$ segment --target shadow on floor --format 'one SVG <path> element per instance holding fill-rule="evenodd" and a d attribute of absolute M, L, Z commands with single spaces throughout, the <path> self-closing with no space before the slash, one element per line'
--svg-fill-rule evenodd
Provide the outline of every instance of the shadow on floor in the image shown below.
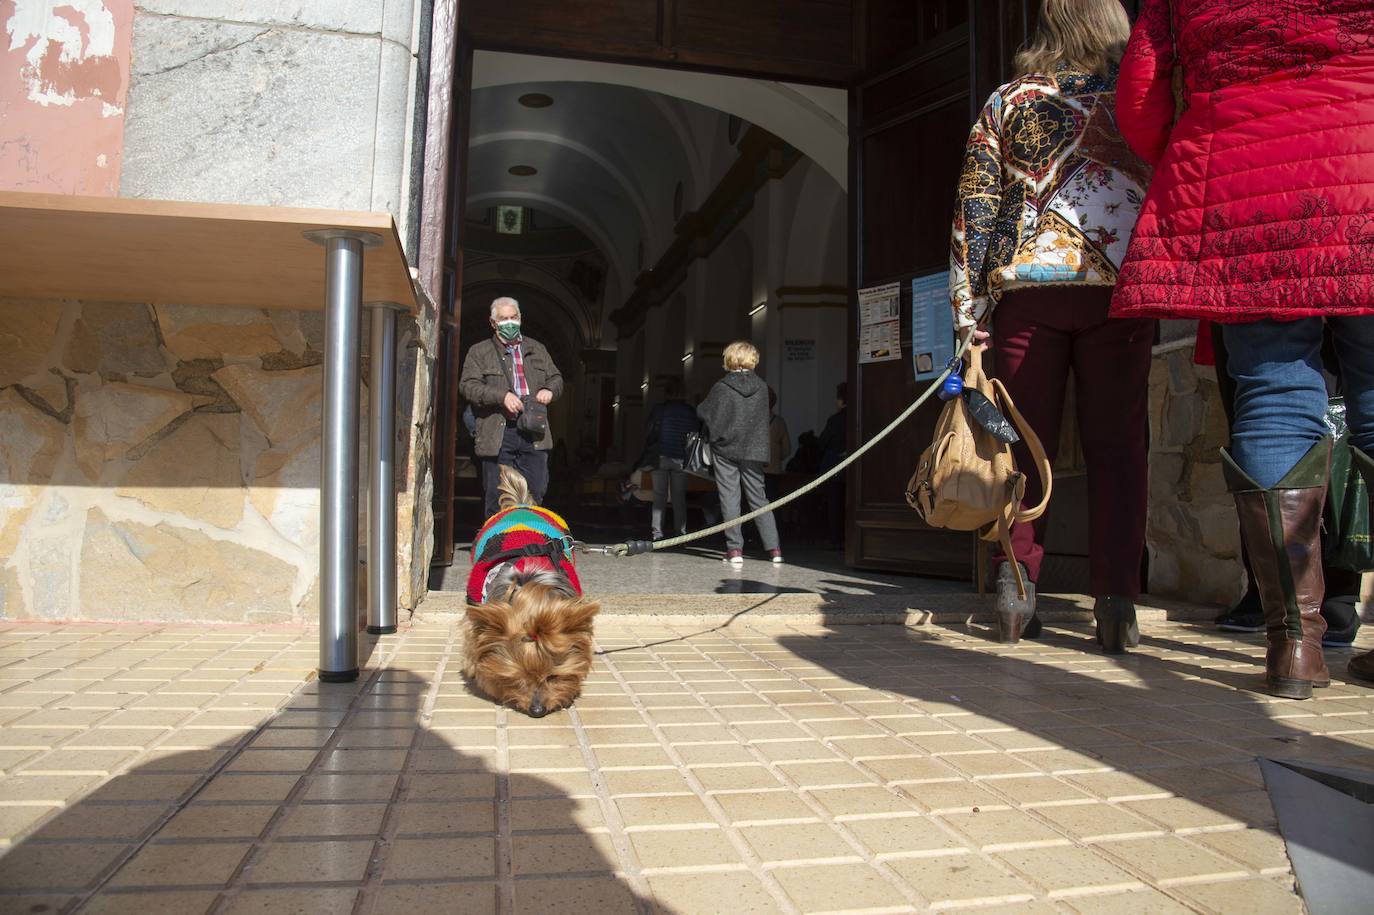
<path fill-rule="evenodd" d="M 1340 729 L 1341 718 L 1307 719 L 1307 731 L 1284 722 L 1288 716 L 1368 716 L 1372 697 L 1343 684 L 1344 661 L 1352 652 L 1328 652 L 1334 685 L 1305 703 L 1274 699 L 1262 693 L 1263 647 L 1258 638 L 1251 654 L 1200 645 L 1209 633 L 1199 626 L 1197 643 L 1145 636 L 1140 651 L 1109 659 L 1096 648 L 1091 627 L 1074 630 L 1047 626 L 1045 639 L 995 650 L 954 648 L 940 631 L 834 625 L 845 621 L 839 616 L 826 620 L 831 630 L 819 636 L 792 634 L 778 638 L 779 646 L 850 684 L 866 686 L 918 701 L 929 719 L 893 719 L 895 730 L 931 755 L 911 760 L 912 782 L 901 787 L 918 802 L 943 779 L 975 779 L 959 803 L 972 806 L 1049 801 L 1036 795 L 1051 787 L 1044 774 L 1058 775 L 1070 785 L 1054 788 L 1056 801 L 1093 800 L 1092 794 L 1121 804 L 1106 818 L 1098 805 L 1045 806 L 1036 811 L 1085 840 L 1158 834 L 1162 831 L 1138 813 L 1186 830 L 1219 827 L 1238 819 L 1251 827 L 1276 831 L 1274 816 L 1256 760 L 1266 758 L 1318 762 L 1374 770 L 1374 743 L 1345 741 L 1319 732 Z M 1015 757 L 983 755 L 991 748 L 940 722 L 940 714 L 984 715 L 990 741 L 1001 724 L 1024 731 L 1017 746 L 1001 747 Z M 1217 666 L 1182 663 L 1177 652 L 1202 656 Z M 1186 856 L 1208 853 L 1185 845 L 1177 851 L 1186 870 Z M 1225 832 L 1201 839 L 1226 842 Z M 1347 729 L 1362 730 L 1357 719 Z"/>
<path fill-rule="evenodd" d="M 17 842 L 0 860 L 0 913 L 202 913 L 360 911 L 373 913 L 550 911 L 575 903 L 595 912 L 663 912 L 616 875 L 618 858 L 608 836 L 587 831 L 605 820 L 585 771 L 546 776 L 505 773 L 493 763 L 509 752 L 496 727 L 500 711 L 448 676 L 438 685 L 413 673 L 382 669 L 356 684 L 306 684 L 277 714 L 239 741 L 165 753 L 107 782 Z M 194 728 L 176 732 L 171 741 L 195 740 Z M 512 753 L 527 761 L 540 750 L 521 748 Z M 432 730 L 424 724 L 432 720 L 457 730 Z"/>

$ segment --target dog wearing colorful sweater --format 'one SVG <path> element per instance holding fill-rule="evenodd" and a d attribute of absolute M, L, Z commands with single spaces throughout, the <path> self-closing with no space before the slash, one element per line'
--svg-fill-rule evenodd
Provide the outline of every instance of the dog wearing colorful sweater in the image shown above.
<path fill-rule="evenodd" d="M 600 605 L 583 597 L 575 566 L 573 543 L 567 524 L 555 513 L 534 504 L 524 477 L 510 466 L 500 466 L 499 511 L 486 521 L 472 545 L 473 567 L 468 580 L 464 671 L 469 680 L 493 700 L 538 718 L 568 706 L 576 699 L 593 660 L 593 621 Z"/>

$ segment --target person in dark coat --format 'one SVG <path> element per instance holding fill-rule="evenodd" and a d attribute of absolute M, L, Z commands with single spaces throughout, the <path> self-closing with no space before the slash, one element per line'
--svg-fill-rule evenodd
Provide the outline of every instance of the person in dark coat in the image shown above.
<path fill-rule="evenodd" d="M 522 333 L 520 305 L 514 298 L 500 297 L 492 303 L 490 317 L 493 336 L 472 345 L 464 360 L 459 385 L 460 395 L 472 406 L 475 419 L 475 456 L 481 460 L 486 518 L 497 512 L 499 465 L 511 465 L 524 476 L 537 503 L 542 501 L 548 485 L 547 455 L 553 444 L 552 432 L 546 429 L 538 437 L 521 429 L 518 420 L 526 408 L 526 397 L 546 406 L 562 394 L 564 380 L 545 346 Z"/>
<path fill-rule="evenodd" d="M 1275 696 L 1304 700 L 1333 681 L 1321 648 L 1327 626 L 1320 612 L 1325 593 L 1320 535 L 1333 444 L 1324 417 L 1329 398 L 1320 360 L 1324 334 L 1330 328 L 1340 364 L 1353 463 L 1374 482 L 1374 249 L 1369 228 L 1374 202 L 1374 150 L 1367 125 L 1374 123 L 1374 45 L 1368 40 L 1374 21 L 1369 4 L 1309 0 L 1239 3 L 1228 0 L 1146 0 L 1123 61 L 1115 106 L 1124 137 L 1156 170 L 1120 273 L 1111 313 L 1117 317 L 1203 318 L 1221 324 L 1229 374 L 1236 384 L 1234 420 L 1221 468 L 1237 507 L 1243 542 L 1252 561 L 1267 630 L 1266 687 Z M 1349 674 L 1374 680 L 1373 652 L 1348 663 Z M 1179 117 L 1172 80 L 1176 64 L 1182 70 L 1184 105 Z"/>
<path fill-rule="evenodd" d="M 684 399 L 685 389 L 681 378 L 670 378 L 665 385 L 665 400 L 655 405 L 650 412 L 647 424 L 645 447 L 635 467 L 650 467 L 654 494 L 651 516 L 652 540 L 663 539 L 663 521 L 670 491 L 675 535 L 680 536 L 687 532 L 687 474 L 683 468 L 688 436 L 698 431 L 700 424 L 695 411 Z"/>
<path fill-rule="evenodd" d="M 713 469 L 725 521 L 740 517 L 741 484 L 751 510 L 760 508 L 767 503 L 763 469 L 770 457 L 768 387 L 753 371 L 759 362 L 759 351 L 749 342 L 739 341 L 730 344 L 724 351 L 725 377 L 715 384 L 696 412 L 704 424 L 712 451 Z M 783 562 L 776 525 L 772 513 L 768 511 L 754 521 L 773 563 Z M 723 560 L 735 566 L 743 565 L 743 535 L 739 526 L 726 530 L 727 553 Z"/>

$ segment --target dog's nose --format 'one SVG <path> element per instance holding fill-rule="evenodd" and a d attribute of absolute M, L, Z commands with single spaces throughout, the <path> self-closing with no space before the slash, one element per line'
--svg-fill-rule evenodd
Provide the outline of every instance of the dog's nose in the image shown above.
<path fill-rule="evenodd" d="M 536 700 L 531 702 L 528 713 L 532 718 L 542 718 L 547 714 L 547 710 L 540 700 Z"/>

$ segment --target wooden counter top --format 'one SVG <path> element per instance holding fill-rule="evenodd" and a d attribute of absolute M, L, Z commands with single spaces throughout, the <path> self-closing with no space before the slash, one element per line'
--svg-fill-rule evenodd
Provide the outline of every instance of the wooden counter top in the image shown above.
<path fill-rule="evenodd" d="M 363 302 L 392 301 L 414 311 L 417 300 L 396 227 L 389 214 L 277 207 L 9 192 L 0 192 L 0 295 L 25 298 L 76 298 L 85 300 L 232 307 L 320 310 L 324 302 L 325 249 L 302 236 L 307 230 L 342 229 L 378 233 L 383 244 L 365 250 Z"/>

